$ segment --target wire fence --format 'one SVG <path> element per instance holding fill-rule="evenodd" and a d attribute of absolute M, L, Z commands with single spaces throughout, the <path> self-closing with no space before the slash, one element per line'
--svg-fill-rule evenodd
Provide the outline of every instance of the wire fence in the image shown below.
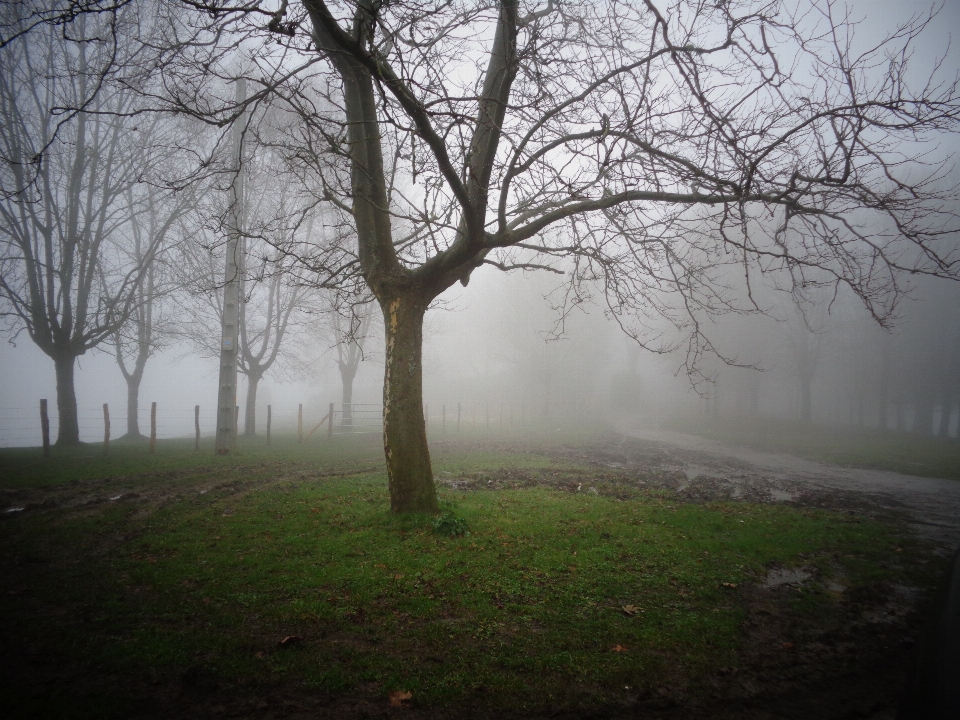
<path fill-rule="evenodd" d="M 381 434 L 383 430 L 383 405 L 373 403 L 331 404 L 325 407 L 270 408 L 272 433 L 296 434 L 299 441 L 326 436 Z M 464 432 L 488 432 L 505 431 L 535 423 L 549 415 L 545 408 L 537 408 L 536 412 L 524 404 L 474 402 L 433 405 L 424 404 L 424 415 L 428 434 L 435 436 Z M 157 440 L 194 438 L 198 421 L 202 438 L 212 438 L 216 431 L 216 412 L 213 406 L 201 407 L 197 417 L 195 407 L 169 407 L 157 403 L 155 432 Z M 40 403 L 33 407 L 0 407 L 0 447 L 19 447 L 40 446 L 42 442 Z M 102 442 L 104 438 L 104 416 L 102 408 L 81 407 L 78 413 L 80 440 L 84 442 Z M 110 436 L 113 441 L 128 433 L 125 405 L 120 413 L 110 408 Z M 149 437 L 151 433 L 151 403 L 142 403 L 138 413 L 139 434 Z M 58 417 L 55 403 L 50 401 L 48 413 L 51 443 L 56 440 L 58 432 Z M 257 430 L 260 435 L 266 435 L 265 406 L 258 414 Z M 244 433 L 243 412 L 239 411 L 238 433 Z"/>
<path fill-rule="evenodd" d="M 21 447 L 42 445 L 42 437 L 40 407 L 38 402 L 37 407 L 0 407 L 0 447 Z M 164 439 L 195 437 L 195 408 L 170 408 L 158 404 L 156 416 L 156 438 Z M 97 408 L 82 407 L 78 409 L 78 420 L 81 442 L 101 442 L 104 438 L 104 416 L 102 406 Z M 126 410 L 116 413 L 111 405 L 109 412 L 111 438 L 116 439 L 126 434 L 128 429 Z M 215 411 L 212 407 L 205 410 L 201 408 L 199 418 L 202 435 L 212 436 L 215 430 Z M 138 411 L 139 432 L 148 437 L 151 431 L 151 406 L 149 402 Z M 48 414 L 51 441 L 56 441 L 59 429 L 59 421 L 55 403 L 50 401 Z"/>

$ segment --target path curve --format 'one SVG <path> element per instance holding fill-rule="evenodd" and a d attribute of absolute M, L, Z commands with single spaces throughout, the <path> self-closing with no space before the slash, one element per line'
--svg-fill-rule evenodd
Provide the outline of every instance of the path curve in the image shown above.
<path fill-rule="evenodd" d="M 744 471 L 764 476 L 771 484 L 788 492 L 795 487 L 820 488 L 867 494 L 880 505 L 907 510 L 917 531 L 952 553 L 960 543 L 960 481 L 907 475 L 893 472 L 841 466 L 779 453 L 760 451 L 747 447 L 727 445 L 717 441 L 678 432 L 649 428 L 634 419 L 617 422 L 617 430 L 623 435 L 654 443 L 670 454 L 690 479 L 703 475 L 730 479 L 742 476 Z"/>

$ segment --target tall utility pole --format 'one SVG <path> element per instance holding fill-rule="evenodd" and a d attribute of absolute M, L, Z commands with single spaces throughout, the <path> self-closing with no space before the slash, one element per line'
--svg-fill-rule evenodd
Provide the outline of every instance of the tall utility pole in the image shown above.
<path fill-rule="evenodd" d="M 228 239 L 225 266 L 224 295 L 222 318 L 222 330 L 217 415 L 216 454 L 229 454 L 235 449 L 236 437 L 236 405 L 238 378 L 237 362 L 241 292 L 240 274 L 243 266 L 242 257 L 241 227 L 243 214 L 243 182 L 242 145 L 245 114 L 233 124 L 233 140 L 236 164 L 236 170 L 231 189 L 232 194 L 229 215 Z M 236 101 L 238 106 L 246 101 L 246 87 L 244 77 L 236 80 Z"/>

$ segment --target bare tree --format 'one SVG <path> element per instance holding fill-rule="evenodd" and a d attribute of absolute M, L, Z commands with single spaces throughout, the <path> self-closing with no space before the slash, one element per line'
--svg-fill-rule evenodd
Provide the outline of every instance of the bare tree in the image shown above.
<path fill-rule="evenodd" d="M 141 182 L 142 191 L 135 194 L 133 186 L 128 187 L 125 197 L 129 219 L 129 245 L 126 249 L 133 267 L 146 267 L 146 279 L 135 287 L 136 298 L 128 320 L 112 335 L 117 363 L 127 385 L 127 437 L 141 438 L 138 419 L 139 411 L 139 391 L 147 361 L 169 340 L 176 336 L 175 324 L 164 310 L 164 302 L 175 289 L 174 274 L 168 266 L 169 241 L 171 230 L 194 203 L 194 193 L 187 191 L 174 193 Z"/>
<path fill-rule="evenodd" d="M 927 21 L 917 17 L 875 47 L 857 53 L 850 23 L 828 2 L 812 3 L 805 14 L 792 14 L 772 3 L 672 3 L 662 11 L 655 3 L 564 3 L 522 7 L 509 0 L 469 7 L 304 0 L 314 41 L 340 84 L 346 132 L 333 135 L 352 166 L 349 192 L 342 194 L 357 228 L 361 271 L 384 312 L 386 329 L 385 444 L 393 510 L 431 510 L 436 502 L 421 409 L 422 316 L 435 296 L 482 265 L 547 265 L 558 256 L 573 258 L 572 282 L 587 291 L 594 280 L 603 284 L 609 309 L 632 335 L 649 342 L 628 316 L 660 315 L 686 330 L 690 361 L 713 346 L 703 330 L 704 315 L 752 308 L 725 293 L 722 273 L 741 266 L 748 290 L 756 272 L 783 272 L 798 287 L 825 280 L 851 289 L 878 319 L 885 320 L 902 290 L 901 271 L 956 276 L 957 268 L 946 239 L 957 224 L 936 191 L 941 168 L 912 161 L 932 134 L 956 129 L 958 106 L 954 85 L 923 82 L 912 92 L 907 69 L 908 49 Z M 408 172 L 420 191 L 405 197 L 396 191 L 384 148 L 409 158 Z M 405 243 L 392 229 L 413 226 L 418 242 Z"/>
<path fill-rule="evenodd" d="M 245 402 L 244 434 L 249 437 L 256 435 L 256 400 L 259 383 L 276 361 L 284 339 L 290 327 L 292 314 L 300 308 L 306 288 L 285 272 L 283 267 L 274 262 L 268 272 L 256 282 L 256 289 L 251 288 L 255 284 L 245 277 L 241 277 L 241 295 L 238 353 L 238 369 L 247 379 L 247 394 Z"/>
<path fill-rule="evenodd" d="M 353 426 L 353 385 L 360 363 L 364 358 L 364 348 L 370 328 L 372 298 L 368 298 L 364 301 L 347 303 L 346 308 L 334 307 L 328 312 L 337 353 L 337 364 L 342 386 L 342 425 Z"/>
<path fill-rule="evenodd" d="M 322 286 L 362 275 L 385 315 L 384 433 L 392 508 L 396 511 L 436 509 L 436 497 L 423 421 L 421 353 L 423 317 L 433 298 L 486 263 L 501 269 L 547 267 L 566 271 L 576 298 L 602 287 L 608 310 L 631 336 L 655 351 L 684 348 L 691 373 L 704 353 L 716 352 L 704 320 L 719 313 L 756 311 L 750 290 L 759 273 L 782 273 L 795 288 L 822 283 L 848 287 L 878 321 L 885 322 L 905 289 L 904 273 L 957 277 L 951 234 L 957 229 L 952 188 L 942 192 L 942 166 L 924 164 L 941 133 L 956 131 L 960 105 L 953 79 L 917 78 L 908 66 L 912 47 L 930 18 L 917 16 L 871 47 L 857 42 L 853 24 L 831 0 L 809 0 L 798 9 L 763 0 L 637 2 L 598 1 L 443 3 L 316 0 L 235 6 L 193 0 L 168 4 L 169 41 L 156 68 L 166 77 L 165 106 L 224 126 L 243 112 L 220 88 L 230 76 L 230 59 L 242 48 L 253 92 L 246 104 L 281 103 L 301 121 L 289 137 L 290 157 L 343 158 L 349 173 L 329 164 L 317 172 L 316 198 L 336 208 L 355 230 L 356 252 L 337 244 L 308 258 Z M 687 339 L 665 344 L 645 331 L 657 317 L 675 325 Z M 741 272 L 745 298 L 732 293 L 726 279 L 732 270 Z"/>
<path fill-rule="evenodd" d="M 284 183 L 273 183 L 274 176 L 256 172 L 252 163 L 241 170 L 247 175 L 244 196 L 240 200 L 242 209 L 236 213 L 240 226 L 240 246 L 238 267 L 240 294 L 237 346 L 237 370 L 247 378 L 243 434 L 253 437 L 256 433 L 256 400 L 259 383 L 280 357 L 290 329 L 299 321 L 298 315 L 311 290 L 296 259 L 276 249 L 295 247 L 302 242 L 295 234 L 309 236 L 313 228 L 312 218 L 296 230 L 284 222 L 274 224 L 275 215 L 285 218 L 293 212 L 287 209 Z M 219 357 L 223 308 L 222 284 L 223 278 L 222 254 L 226 249 L 222 241 L 225 203 L 213 204 L 188 232 L 197 238 L 196 242 L 183 244 L 178 253 L 180 283 L 190 291 L 179 298 L 186 311 L 180 321 L 178 331 L 205 357 Z"/>
<path fill-rule="evenodd" d="M 2 314 L 15 334 L 25 330 L 33 342 L 55 362 L 59 424 L 58 445 L 68 445 L 80 442 L 74 382 L 75 358 L 111 339 L 136 307 L 161 238 L 147 238 L 136 254 L 128 254 L 123 246 L 131 215 L 123 196 L 140 180 L 153 138 L 148 130 L 138 131 L 133 94 L 118 91 L 106 75 L 118 57 L 118 17 L 110 12 L 89 16 L 83 13 L 66 30 L 53 25 L 40 26 L 32 33 L 4 39 L 0 60 L 0 150 L 3 194 L 0 201 L 0 295 L 5 305 Z M 5 28 L 18 27 L 24 5 L 8 4 L 1 11 Z"/>

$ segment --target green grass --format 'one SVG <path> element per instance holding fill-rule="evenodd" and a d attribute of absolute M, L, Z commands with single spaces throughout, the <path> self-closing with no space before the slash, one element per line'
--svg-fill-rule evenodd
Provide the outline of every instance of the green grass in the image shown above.
<path fill-rule="evenodd" d="M 92 457 L 86 465 L 65 456 L 48 463 L 4 450 L 3 467 L 20 467 L 34 487 L 98 487 L 96 478 L 117 477 L 140 488 L 171 491 L 148 503 L 137 498 L 27 512 L 0 523 L 7 653 L 51 657 L 113 681 L 109 689 L 85 688 L 60 683 L 31 695 L 0 678 L 0 714 L 10 717 L 74 717 L 127 717 L 137 706 L 138 682 L 212 683 L 231 692 L 274 687 L 376 698 L 382 703 L 390 690 L 407 690 L 423 706 L 442 708 L 464 704 L 520 709 L 553 706 L 602 708 L 666 685 L 697 698 L 717 669 L 737 665 L 744 617 L 742 584 L 762 577 L 770 563 L 818 568 L 822 575 L 797 602 L 799 610 L 825 619 L 840 612 L 839 601 L 824 585 L 831 577 L 855 587 L 885 580 L 923 586 L 931 569 L 908 563 L 891 567 L 884 561 L 917 553 L 920 546 L 889 526 L 824 511 L 739 503 L 680 505 L 663 493 L 638 490 L 628 500 L 539 488 L 440 494 L 445 511 L 465 521 L 470 534 L 451 538 L 434 532 L 432 517 L 390 515 L 384 474 L 378 469 L 336 478 L 330 467 L 355 468 L 378 457 L 378 443 L 350 440 L 326 446 L 250 448 L 233 459 L 199 458 L 182 446 L 162 444 L 149 473 L 141 456 Z M 439 472 L 459 473 L 513 467 L 570 470 L 544 455 L 450 445 L 435 453 Z M 28 481 L 4 473 L 3 487 L 22 487 Z M 171 481 L 155 474 L 174 470 L 194 470 Z"/>
<path fill-rule="evenodd" d="M 793 421 L 765 419 L 727 418 L 718 420 L 701 417 L 676 418 L 664 424 L 665 428 L 737 445 L 742 445 L 765 451 L 786 453 L 821 461 L 871 469 L 887 470 L 912 475 L 960 480 L 960 441 L 954 438 L 926 437 L 903 432 L 816 426 Z"/>

